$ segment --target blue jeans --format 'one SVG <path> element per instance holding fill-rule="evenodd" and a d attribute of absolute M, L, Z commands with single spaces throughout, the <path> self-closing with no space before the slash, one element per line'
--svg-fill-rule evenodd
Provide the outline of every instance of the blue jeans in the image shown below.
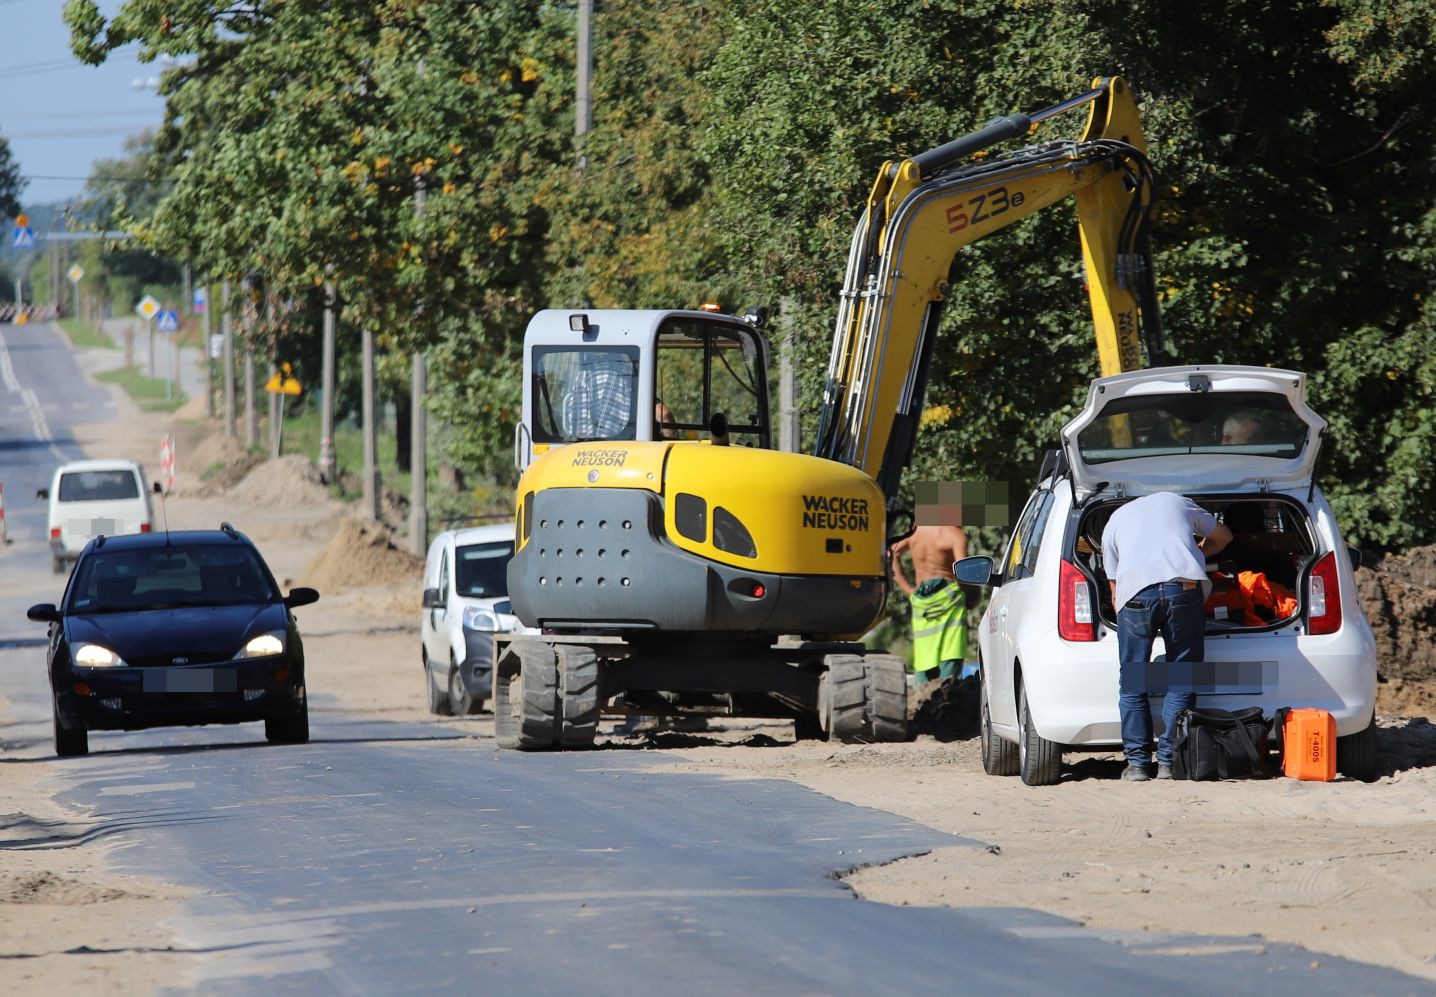
<path fill-rule="evenodd" d="M 1117 612 L 1120 672 L 1119 706 L 1124 753 L 1129 764 L 1148 765 L 1154 730 L 1148 696 L 1164 696 L 1162 714 L 1164 729 L 1157 746 L 1157 762 L 1169 765 L 1172 760 L 1171 732 L 1178 712 L 1195 706 L 1194 674 L 1190 664 L 1204 660 L 1204 595 L 1202 587 L 1184 588 L 1182 582 L 1166 582 L 1145 587 Z M 1154 667 L 1151 659 L 1154 637 L 1161 635 L 1166 647 L 1165 659 Z"/>

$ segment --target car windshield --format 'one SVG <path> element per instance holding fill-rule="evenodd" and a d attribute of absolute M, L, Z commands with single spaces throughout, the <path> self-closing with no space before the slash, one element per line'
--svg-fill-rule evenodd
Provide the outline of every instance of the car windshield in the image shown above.
<path fill-rule="evenodd" d="M 513 555 L 513 542 L 504 541 L 499 543 L 477 544 L 457 547 L 455 554 L 455 587 L 458 595 L 468 597 L 494 597 L 507 595 L 507 566 Z"/>
<path fill-rule="evenodd" d="M 70 589 L 69 613 L 78 614 L 126 612 L 194 606 L 220 606 L 276 602 L 280 597 L 274 581 L 253 549 L 236 543 L 223 544 L 186 545 L 107 551 L 102 548 L 81 559 Z"/>
<path fill-rule="evenodd" d="M 125 469 L 112 469 L 65 472 L 61 474 L 58 490 L 58 502 L 123 500 L 138 498 L 140 494 L 139 484 L 133 471 Z"/>
<path fill-rule="evenodd" d="M 1311 428 L 1293 411 L 1286 396 L 1273 392 L 1185 392 L 1172 394 L 1132 395 L 1114 400 L 1078 435 L 1078 448 L 1084 462 L 1094 464 L 1137 458 L 1189 454 L 1232 454 L 1293 460 L 1303 454 Z"/>

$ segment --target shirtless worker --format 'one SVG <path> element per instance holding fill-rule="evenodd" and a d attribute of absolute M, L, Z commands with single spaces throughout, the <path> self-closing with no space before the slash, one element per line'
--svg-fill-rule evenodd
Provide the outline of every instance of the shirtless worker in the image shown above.
<path fill-rule="evenodd" d="M 895 583 L 910 597 L 912 610 L 913 646 L 913 672 L 909 674 L 909 683 L 913 684 L 954 677 L 962 671 L 967 648 L 966 597 L 952 574 L 953 563 L 967 555 L 967 537 L 962 527 L 950 525 L 918 525 L 911 534 L 894 544 L 890 550 L 890 566 Z M 911 581 L 900 559 L 905 552 L 911 555 L 916 584 Z"/>

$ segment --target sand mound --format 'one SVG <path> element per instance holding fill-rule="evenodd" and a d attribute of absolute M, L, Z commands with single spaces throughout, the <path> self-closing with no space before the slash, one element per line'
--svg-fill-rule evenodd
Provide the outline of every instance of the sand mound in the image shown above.
<path fill-rule="evenodd" d="M 280 503 L 289 507 L 316 507 L 336 501 L 322 483 L 318 472 L 306 457 L 299 455 L 289 455 L 262 462 L 254 467 L 228 494 L 237 501 L 264 504 Z"/>
<path fill-rule="evenodd" d="M 249 449 L 240 441 L 221 432 L 212 434 L 199 441 L 189 452 L 180 451 L 180 459 L 186 467 L 201 479 L 201 493 L 209 495 L 219 494 L 231 488 L 244 478 L 254 467 L 263 461 L 263 457 Z"/>
<path fill-rule="evenodd" d="M 1381 686 L 1378 694 L 1381 709 L 1404 710 L 1436 708 L 1436 545 L 1414 549 L 1403 555 L 1390 555 L 1356 573 L 1358 593 L 1375 637 Z"/>
<path fill-rule="evenodd" d="M 394 545 L 392 532 L 382 525 L 356 517 L 346 517 L 341 521 L 334 537 L 302 575 L 305 584 L 324 592 L 408 582 L 418 587 L 422 575 L 423 559 Z"/>

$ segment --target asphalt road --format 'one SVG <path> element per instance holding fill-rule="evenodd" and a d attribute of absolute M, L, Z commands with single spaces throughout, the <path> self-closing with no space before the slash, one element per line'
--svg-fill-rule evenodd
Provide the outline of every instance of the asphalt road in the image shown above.
<path fill-rule="evenodd" d="M 617 993 L 668 991 L 696 994 L 1075 993 L 1230 993 L 1233 989 L 1315 993 L 1427 992 L 1429 985 L 1397 973 L 1323 956 L 1259 940 L 1089 930 L 1050 915 L 1019 909 L 936 909 L 892 907 L 857 900 L 834 874 L 943 846 L 986 847 L 880 811 L 856 807 L 782 781 L 741 781 L 664 771 L 664 755 L 622 750 L 533 755 L 496 752 L 490 739 L 464 735 L 462 725 L 383 722 L 345 713 L 324 689 L 311 689 L 311 744 L 267 746 L 260 725 L 93 734 L 90 756 L 54 762 L 58 799 L 93 819 L 63 828 L 36 827 L 13 847 L 47 847 L 96 838 L 129 846 L 110 853 L 121 870 L 198 888 L 178 921 L 156 926 L 154 943 L 194 955 L 184 978 L 159 984 L 216 993 Z M 99 404 L 56 337 L 34 327 L 20 335 L 0 326 L 9 358 L 0 395 L 0 475 L 8 494 L 46 482 L 56 460 L 75 455 L 67 426 L 94 418 Z M 50 759 L 50 715 L 40 628 L 22 616 L 29 603 L 54 597 L 41 509 L 13 513 L 0 602 L 0 679 L 15 716 L 1 731 L 0 768 Z M 46 399 L 61 391 L 88 406 L 46 409 Z"/>

